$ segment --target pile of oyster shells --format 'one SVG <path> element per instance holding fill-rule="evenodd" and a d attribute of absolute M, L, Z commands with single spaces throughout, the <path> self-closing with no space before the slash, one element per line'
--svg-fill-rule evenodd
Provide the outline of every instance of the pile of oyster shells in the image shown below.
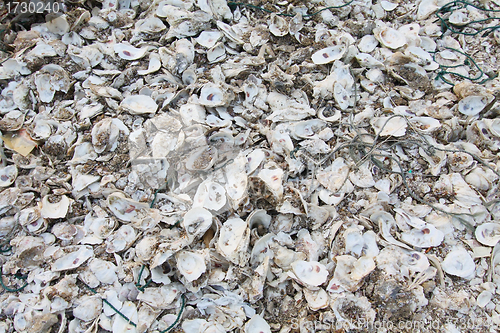
<path fill-rule="evenodd" d="M 61 15 L 48 14 L 45 22 L 22 25 L 22 19 L 4 34 L 2 43 L 11 49 L 1 53 L 0 81 L 1 89 L 0 247 L 1 255 L 0 332 L 164 332 L 172 329 L 181 332 L 335 332 L 360 329 L 360 323 L 419 321 L 425 323 L 438 319 L 442 329 L 456 333 L 463 321 L 495 332 L 500 324 L 500 207 L 499 176 L 500 124 L 499 81 L 496 77 L 481 85 L 454 75 L 437 76 L 443 64 L 464 76 L 476 76 L 475 68 L 462 65 L 470 52 L 486 73 L 498 73 L 500 33 L 496 30 L 487 36 L 466 36 L 443 32 L 434 14 L 447 0 L 404 1 L 318 0 L 305 3 L 283 1 L 251 2 L 271 11 L 292 14 L 288 18 L 220 0 L 107 1 L 67 2 Z M 471 6 L 446 15 L 456 27 L 490 15 Z M 482 1 L 487 8 L 499 10 L 499 1 Z M 327 6 L 337 7 L 307 16 Z"/>

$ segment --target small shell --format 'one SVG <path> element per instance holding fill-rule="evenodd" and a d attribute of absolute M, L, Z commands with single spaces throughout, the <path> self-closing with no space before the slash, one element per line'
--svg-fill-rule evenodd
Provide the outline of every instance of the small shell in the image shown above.
<path fill-rule="evenodd" d="M 89 267 L 92 272 L 101 283 L 107 284 L 111 284 L 115 283 L 118 279 L 117 274 L 117 266 L 110 262 L 102 259 L 94 258 L 89 262 Z"/>
<path fill-rule="evenodd" d="M 491 300 L 493 296 L 492 292 L 485 290 L 478 295 L 478 296 L 476 300 L 476 303 L 479 307 L 484 308 Z"/>
<path fill-rule="evenodd" d="M 80 303 L 73 309 L 73 316 L 85 322 L 88 322 L 96 318 L 101 314 L 102 308 L 102 301 L 100 297 L 96 296 L 84 296 L 76 302 Z"/>
<path fill-rule="evenodd" d="M 0 187 L 6 187 L 11 185 L 16 179 L 18 175 L 18 170 L 16 166 L 17 165 L 12 165 L 2 168 L 0 168 Z"/>
<path fill-rule="evenodd" d="M 497 244 L 500 239 L 500 223 L 484 223 L 476 228 L 475 233 L 476 238 L 478 242 L 485 245 L 493 247 Z"/>
<path fill-rule="evenodd" d="M 473 260 L 469 253 L 464 249 L 456 249 L 448 254 L 444 260 L 441 265 L 443 270 L 447 273 L 451 275 L 458 276 L 463 278 L 470 279 L 474 276 L 475 269 L 475 265 Z"/>
<path fill-rule="evenodd" d="M 222 37 L 222 33 L 218 31 L 203 31 L 195 40 L 197 43 L 208 49 L 213 48 L 221 38 Z"/>
<path fill-rule="evenodd" d="M 127 60 L 136 60 L 141 58 L 144 57 L 148 49 L 148 47 L 147 46 L 143 47 L 140 49 L 134 47 L 128 44 L 120 43 L 114 45 L 114 49 L 115 53 L 117 53 L 120 58 Z"/>
<path fill-rule="evenodd" d="M 116 217 L 123 221 L 130 222 L 136 227 L 145 230 L 155 226 L 160 221 L 160 217 L 158 210 L 150 208 L 148 204 L 139 202 L 126 198 L 124 194 L 120 192 L 114 192 L 107 197 L 107 206 Z"/>
<path fill-rule="evenodd" d="M 94 255 L 93 250 L 91 246 L 86 245 L 84 246 L 77 246 L 75 251 L 61 257 L 54 262 L 51 269 L 54 271 L 58 271 L 69 270 L 76 268 L 82 265 L 86 261 Z"/>
<path fill-rule="evenodd" d="M 127 97 L 121 102 L 120 107 L 122 109 L 129 112 L 129 113 L 134 115 L 149 114 L 153 114 L 157 111 L 158 107 L 156 103 L 151 97 L 144 95 L 132 95 Z"/>
<path fill-rule="evenodd" d="M 78 232 L 78 230 L 76 226 L 68 223 L 66 222 L 61 222 L 63 223 L 58 223 L 53 226 L 52 225 L 51 233 L 56 237 L 64 241 L 69 241 L 73 239 L 74 237 Z"/>
<path fill-rule="evenodd" d="M 318 286 L 326 282 L 329 273 L 325 266 L 318 262 L 313 261 L 309 262 L 300 260 L 291 264 L 294 276 L 301 282 L 307 285 Z"/>
<path fill-rule="evenodd" d="M 476 96 L 472 95 L 466 97 L 459 101 L 458 106 L 458 111 L 463 114 L 469 116 L 474 116 L 480 113 L 485 107 L 489 103 L 489 98 L 485 96 Z"/>
<path fill-rule="evenodd" d="M 136 238 L 136 234 L 135 229 L 128 225 L 122 225 L 119 229 L 106 240 L 106 252 L 111 253 L 115 253 L 120 252 L 124 250 L 130 246 L 134 242 Z"/>
<path fill-rule="evenodd" d="M 404 46 L 407 42 L 404 34 L 392 28 L 385 26 L 381 26 L 383 27 L 378 27 L 373 30 L 375 38 L 384 46 L 390 49 L 394 50 Z"/>
<path fill-rule="evenodd" d="M 47 18 L 46 26 L 49 31 L 55 34 L 63 35 L 70 31 L 70 26 L 66 19 L 66 15 L 61 15 L 49 14 L 48 13 Z"/>
<path fill-rule="evenodd" d="M 305 288 L 303 290 L 305 298 L 308 304 L 308 307 L 313 311 L 315 311 L 328 307 L 329 303 L 329 297 L 326 291 L 322 288 L 316 291 L 313 291 L 309 289 Z"/>
<path fill-rule="evenodd" d="M 349 103 L 350 97 L 347 91 L 339 82 L 335 82 L 334 87 L 334 96 L 335 100 L 339 106 L 342 110 L 346 110 L 349 106 Z"/>
<path fill-rule="evenodd" d="M 59 201 L 52 203 L 49 199 L 53 200 L 56 196 L 47 195 L 43 197 L 41 204 L 41 216 L 45 218 L 49 218 L 53 219 L 60 218 L 64 218 L 68 211 L 71 201 L 69 198 L 64 195 L 59 197 Z"/>
<path fill-rule="evenodd" d="M 200 254 L 188 251 L 181 251 L 176 254 L 177 266 L 180 273 L 190 282 L 194 281 L 200 277 L 206 270 L 206 266 L 204 257 Z"/>
<path fill-rule="evenodd" d="M 406 232 L 401 234 L 401 240 L 413 246 L 421 248 L 435 247 L 440 245 L 444 238 L 444 233 L 436 228 L 431 224 L 427 224 L 424 228 L 420 229 L 414 228 L 410 232 Z"/>
<path fill-rule="evenodd" d="M 149 18 L 138 20 L 135 24 L 135 31 L 142 33 L 149 34 L 155 34 L 160 32 L 166 29 L 166 27 L 160 19 L 156 17 L 147 17 Z"/>
<path fill-rule="evenodd" d="M 186 169 L 193 171 L 205 171 L 211 168 L 214 164 L 217 159 L 218 153 L 216 148 L 209 146 L 204 146 L 197 149 L 191 153 L 186 162 Z"/>
<path fill-rule="evenodd" d="M 219 62 L 225 59 L 226 57 L 226 50 L 224 44 L 225 43 L 219 42 L 214 46 L 207 51 L 207 60 L 211 63 Z"/>
<path fill-rule="evenodd" d="M 340 59 L 343 57 L 347 49 L 342 43 L 341 45 L 338 45 L 322 49 L 314 53 L 311 58 L 314 63 L 317 64 L 327 64 Z"/>
<path fill-rule="evenodd" d="M 384 1 L 384 0 L 380 2 L 381 7 L 386 11 L 392 11 L 397 8 L 398 4 L 397 3 L 393 3 L 388 1 Z"/>
<path fill-rule="evenodd" d="M 246 222 L 248 223 L 248 227 L 251 229 L 262 227 L 266 230 L 268 229 L 271 222 L 271 216 L 267 214 L 265 210 L 261 209 L 259 209 L 254 211 L 247 217 Z"/>
<path fill-rule="evenodd" d="M 220 230 L 220 235 L 217 244 L 217 248 L 224 257 L 230 261 L 243 267 L 250 257 L 248 252 L 247 254 L 247 248 L 249 244 L 250 235 L 250 231 L 247 225 L 247 223 L 239 218 L 230 218 L 225 222 Z"/>
<path fill-rule="evenodd" d="M 376 46 L 377 48 L 378 43 L 377 39 L 372 35 L 366 35 L 361 38 L 361 39 L 358 44 L 358 48 L 360 52 L 365 53 L 370 53 L 375 50 Z"/>
<path fill-rule="evenodd" d="M 286 35 L 289 31 L 289 26 L 286 20 L 282 17 L 275 14 L 271 14 L 271 21 L 269 26 L 269 30 L 274 36 L 281 37 Z"/>
<path fill-rule="evenodd" d="M 369 122 L 375 131 L 377 135 L 382 136 L 393 136 L 397 137 L 404 136 L 406 132 L 407 122 L 403 117 L 393 117 L 391 120 L 390 117 L 375 117 Z"/>
<path fill-rule="evenodd" d="M 222 89 L 219 85 L 209 82 L 203 86 L 200 93 L 199 102 L 202 105 L 213 107 L 221 106 L 225 105 L 228 101 L 228 96 L 227 92 Z"/>
<path fill-rule="evenodd" d="M 471 22 L 471 20 L 468 16 L 468 12 L 467 9 L 463 8 L 463 9 L 453 11 L 451 15 L 450 15 L 448 19 L 450 23 L 454 25 L 461 26 L 465 25 Z"/>
<path fill-rule="evenodd" d="M 25 118 L 25 116 L 23 112 L 17 110 L 13 110 L 4 115 L 4 116 L 0 122 L 0 130 L 5 131 L 14 131 L 19 130 L 22 126 L 24 122 Z"/>
<path fill-rule="evenodd" d="M 200 184 L 196 193 L 193 200 L 193 207 L 203 207 L 215 211 L 217 211 L 224 207 L 226 203 L 226 195 L 224 187 L 219 184 L 215 182 L 209 181 L 205 181 Z"/>
<path fill-rule="evenodd" d="M 274 194 L 276 198 L 281 199 L 283 195 L 283 186 L 282 181 L 284 173 L 282 169 L 263 169 L 259 172 L 258 177 L 265 182 L 270 191 Z"/>
<path fill-rule="evenodd" d="M 317 138 L 317 133 L 318 133 L 327 126 L 324 121 L 316 119 L 313 119 L 305 121 L 300 121 L 294 124 L 293 129 L 293 133 L 296 138 L 301 138 L 306 139 Z"/>
<path fill-rule="evenodd" d="M 431 117 L 414 117 L 409 119 L 409 121 L 413 128 L 420 132 L 424 134 L 429 134 L 435 131 L 441 127 L 441 125 L 440 121 Z"/>
<path fill-rule="evenodd" d="M 183 218 L 183 225 L 187 233 L 193 238 L 202 235 L 211 227 L 212 223 L 212 213 L 206 209 L 197 207 L 199 208 L 193 208 L 186 213 Z"/>
<path fill-rule="evenodd" d="M 161 63 L 160 56 L 156 53 L 151 53 L 147 70 L 139 70 L 136 72 L 140 75 L 145 75 L 153 73 L 158 71 L 161 67 Z"/>

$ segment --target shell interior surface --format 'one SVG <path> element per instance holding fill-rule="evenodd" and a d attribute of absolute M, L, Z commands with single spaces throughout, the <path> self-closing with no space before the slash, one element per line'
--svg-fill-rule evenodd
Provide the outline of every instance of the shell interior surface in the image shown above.
<path fill-rule="evenodd" d="M 2 286 L 0 332 L 234 332 L 301 332 L 354 330 L 362 321 L 368 328 L 382 322 L 395 324 L 431 317 L 434 331 L 457 331 L 465 314 L 474 321 L 476 331 L 500 331 L 498 288 L 500 284 L 500 171 L 500 125 L 498 99 L 500 92 L 500 33 L 494 24 L 500 1 L 483 1 L 477 4 L 449 3 L 445 0 L 317 1 L 281 1 L 246 4 L 224 0 L 175 0 L 141 1 L 118 0 L 58 2 L 35 0 L 34 4 L 44 3 L 44 13 L 18 13 L 5 2 L 0 31 L 0 252 Z"/>

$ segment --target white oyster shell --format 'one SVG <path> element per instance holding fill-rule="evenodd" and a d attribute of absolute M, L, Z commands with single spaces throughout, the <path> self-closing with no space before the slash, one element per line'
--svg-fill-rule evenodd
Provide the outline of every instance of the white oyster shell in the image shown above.
<path fill-rule="evenodd" d="M 278 37 L 281 37 L 286 35 L 289 31 L 289 26 L 287 20 L 282 17 L 275 14 L 272 14 L 270 19 L 269 30 L 272 34 Z"/>
<path fill-rule="evenodd" d="M 96 318 L 101 314 L 102 308 L 103 303 L 100 297 L 96 296 L 84 296 L 77 302 L 79 303 L 73 310 L 73 316 L 85 322 L 88 322 Z"/>
<path fill-rule="evenodd" d="M 401 233 L 401 240 L 413 246 L 422 248 L 433 247 L 439 246 L 442 242 L 444 238 L 444 233 L 436 228 L 432 224 L 428 224 L 421 229 L 415 228 L 408 232 Z"/>
<path fill-rule="evenodd" d="M 211 168 L 214 164 L 218 156 L 217 149 L 213 147 L 209 146 L 204 146 L 197 149 L 191 153 L 186 162 L 186 169 L 193 171 L 205 171 Z"/>
<path fill-rule="evenodd" d="M 18 171 L 16 165 L 11 165 L 6 167 L 0 168 L 0 187 L 5 187 L 9 186 L 16 180 L 18 173 Z"/>
<path fill-rule="evenodd" d="M 372 35 L 364 35 L 360 40 L 358 44 L 358 48 L 360 52 L 365 53 L 370 53 L 375 50 L 376 46 L 377 48 L 378 43 L 377 39 Z"/>
<path fill-rule="evenodd" d="M 441 264 L 443 270 L 447 273 L 451 275 L 458 276 L 463 278 L 470 279 L 474 276 L 475 269 L 475 265 L 473 260 L 469 253 L 464 249 L 456 249 L 449 253 Z"/>
<path fill-rule="evenodd" d="M 141 58 L 144 57 L 148 49 L 147 45 L 139 49 L 132 46 L 133 45 L 123 43 L 119 43 L 114 45 L 114 52 L 117 53 L 120 58 L 127 60 L 136 60 Z"/>
<path fill-rule="evenodd" d="M 190 282 L 194 281 L 200 277 L 206 270 L 205 260 L 204 256 L 194 252 L 186 251 L 179 251 L 176 255 L 177 268 L 182 275 Z"/>
<path fill-rule="evenodd" d="M 311 262 L 300 260 L 292 263 L 291 265 L 293 272 L 293 277 L 297 278 L 301 282 L 307 285 L 316 286 L 323 284 L 327 280 L 328 276 L 328 271 L 324 265 L 318 262 L 312 261 Z"/>
<path fill-rule="evenodd" d="M 382 136 L 395 136 L 397 137 L 404 136 L 406 132 L 407 124 L 406 120 L 401 117 L 375 117 L 369 122 L 375 131 L 377 135 Z"/>
<path fill-rule="evenodd" d="M 195 41 L 199 44 L 208 49 L 214 47 L 222 36 L 222 33 L 218 31 L 204 31 L 198 36 L 200 37 L 195 38 Z"/>
<path fill-rule="evenodd" d="M 319 50 L 314 53 L 311 58 L 314 63 L 317 64 L 327 64 L 340 59 L 343 57 L 347 49 L 344 44 L 342 44 L 330 47 Z"/>
<path fill-rule="evenodd" d="M 195 207 L 190 210 L 185 214 L 182 222 L 185 229 L 188 234 L 192 237 L 200 236 L 204 234 L 208 230 L 212 224 L 212 213 L 204 208 L 199 207 Z"/>
<path fill-rule="evenodd" d="M 55 199 L 51 195 L 47 195 L 43 197 L 41 204 L 41 216 L 45 218 L 49 218 L 53 219 L 60 218 L 64 218 L 67 213 L 72 200 L 67 197 L 68 196 L 63 195 L 59 197 L 59 201 L 53 203 L 50 201 Z"/>
<path fill-rule="evenodd" d="M 247 252 L 248 244 L 249 246 L 250 232 L 247 223 L 239 218 L 229 218 L 223 225 L 220 231 L 220 235 L 217 244 L 217 248 L 224 257 L 237 265 L 244 266 L 250 257 Z"/>
<path fill-rule="evenodd" d="M 156 53 L 151 53 L 150 56 L 148 67 L 148 69 L 144 70 L 139 70 L 136 72 L 140 75 L 145 75 L 153 73 L 158 71 L 161 67 L 161 63 L 160 56 Z"/>
<path fill-rule="evenodd" d="M 228 95 L 226 91 L 222 89 L 220 85 L 212 83 L 206 83 L 202 88 L 200 93 L 199 102 L 200 104 L 211 107 L 224 106 L 228 101 Z"/>
<path fill-rule="evenodd" d="M 266 185 L 276 198 L 281 199 L 283 196 L 283 186 L 282 182 L 284 173 L 282 169 L 263 169 L 258 173 L 258 177 L 265 182 Z"/>
<path fill-rule="evenodd" d="M 378 27 L 373 30 L 374 35 L 377 40 L 384 46 L 390 49 L 397 49 L 404 46 L 407 42 L 404 34 L 395 29 L 389 27 L 384 25 L 385 26 Z"/>
<path fill-rule="evenodd" d="M 193 207 L 203 207 L 215 211 L 217 211 L 226 205 L 226 195 L 224 187 L 219 184 L 215 182 L 209 181 L 204 181 L 199 185 L 196 193 L 193 200 Z"/>
<path fill-rule="evenodd" d="M 223 61 L 226 57 L 226 50 L 224 45 L 221 41 L 207 51 L 207 58 L 210 63 L 213 63 Z"/>
<path fill-rule="evenodd" d="M 132 95 L 125 98 L 120 104 L 120 108 L 132 114 L 138 115 L 145 114 L 153 114 L 157 111 L 158 107 L 156 103 L 151 97 L 144 95 Z"/>
<path fill-rule="evenodd" d="M 493 247 L 497 244 L 500 239 L 500 223 L 483 223 L 476 228 L 475 233 L 476 238 L 478 242 L 485 245 Z"/>
<path fill-rule="evenodd" d="M 158 210 L 150 208 L 148 204 L 139 202 L 126 198 L 124 194 L 120 192 L 114 192 L 107 197 L 107 206 L 116 217 L 123 221 L 130 222 L 135 226 L 141 229 L 148 229 L 156 225 L 160 221 L 160 217 Z"/>
<path fill-rule="evenodd" d="M 85 245 L 77 246 L 75 251 L 61 257 L 54 262 L 51 268 L 53 271 L 57 271 L 70 270 L 78 267 L 82 265 L 86 261 L 94 255 L 94 252 L 91 246 Z"/>
<path fill-rule="evenodd" d="M 466 97 L 459 101 L 458 106 L 458 111 L 463 114 L 470 116 L 474 116 L 480 113 L 485 107 L 489 102 L 489 98 L 485 96 L 476 96 L 472 95 Z"/>

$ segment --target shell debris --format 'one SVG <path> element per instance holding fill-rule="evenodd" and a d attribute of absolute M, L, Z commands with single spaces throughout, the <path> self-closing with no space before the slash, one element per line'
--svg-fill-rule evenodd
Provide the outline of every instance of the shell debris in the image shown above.
<path fill-rule="evenodd" d="M 28 4 L 46 4 L 43 14 L 14 13 L 10 2 L 3 7 L 0 44 L 0 332 L 267 332 L 314 332 L 373 331 L 374 327 L 400 332 L 426 325 L 437 331 L 458 331 L 467 316 L 467 331 L 500 331 L 500 178 L 499 31 L 492 26 L 500 1 L 469 3 L 436 0 L 352 1 L 268 1 L 262 7 L 223 0 L 101 1 L 32 1 Z"/>

